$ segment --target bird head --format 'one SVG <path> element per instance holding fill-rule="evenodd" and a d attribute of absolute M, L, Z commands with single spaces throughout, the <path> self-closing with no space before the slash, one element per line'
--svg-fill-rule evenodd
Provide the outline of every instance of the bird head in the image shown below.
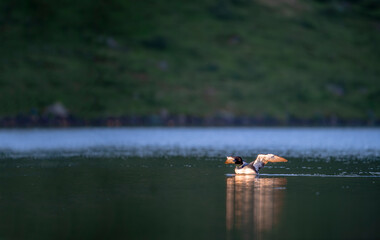
<path fill-rule="evenodd" d="M 236 157 L 234 156 L 227 156 L 225 163 L 226 164 L 235 164 L 239 165 L 243 164 L 243 161 L 241 157 L 237 156 Z"/>

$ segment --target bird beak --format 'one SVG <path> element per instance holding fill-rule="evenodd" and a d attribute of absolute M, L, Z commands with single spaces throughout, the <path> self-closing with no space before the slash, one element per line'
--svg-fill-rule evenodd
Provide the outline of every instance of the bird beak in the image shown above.
<path fill-rule="evenodd" d="M 226 164 L 234 164 L 235 162 L 233 157 L 227 157 L 225 163 Z"/>
<path fill-rule="evenodd" d="M 278 162 L 288 162 L 288 160 L 284 158 L 280 157 L 279 156 Z"/>

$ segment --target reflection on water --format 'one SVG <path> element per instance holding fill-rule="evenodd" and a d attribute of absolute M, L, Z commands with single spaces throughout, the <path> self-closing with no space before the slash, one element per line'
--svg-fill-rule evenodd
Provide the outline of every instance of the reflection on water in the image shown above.
<path fill-rule="evenodd" d="M 226 225 L 229 237 L 232 234 L 240 234 L 242 239 L 261 239 L 263 234 L 271 230 L 278 222 L 282 210 L 287 180 L 286 178 L 260 178 L 254 175 L 235 175 L 237 176 L 227 178 L 226 181 Z"/>

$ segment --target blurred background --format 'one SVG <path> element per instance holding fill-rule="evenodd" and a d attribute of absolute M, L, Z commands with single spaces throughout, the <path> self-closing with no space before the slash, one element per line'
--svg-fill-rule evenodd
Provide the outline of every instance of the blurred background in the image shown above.
<path fill-rule="evenodd" d="M 133 1 L 129 0 L 84 0 L 80 1 L 18 0 L 2 0 L 0 4 L 0 127 L 67 126 L 134 126 L 141 125 L 164 126 L 279 125 L 351 125 L 380 125 L 380 0 L 315 0 L 311 1 L 293 0 L 196 0 L 190 1 L 156 0 Z"/>

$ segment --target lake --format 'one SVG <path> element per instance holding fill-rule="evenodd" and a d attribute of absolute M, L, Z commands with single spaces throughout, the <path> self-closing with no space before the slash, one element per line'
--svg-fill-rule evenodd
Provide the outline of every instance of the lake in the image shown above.
<path fill-rule="evenodd" d="M 0 130 L 0 239 L 233 239 L 380 239 L 380 128 L 80 128 L 75 129 L 24 129 Z M 223 164 L 227 155 L 238 155 L 248 162 L 253 161 L 258 153 L 273 153 L 289 159 L 287 163 L 270 163 L 262 169 L 259 176 L 247 175 L 235 175 L 233 166 Z"/>

